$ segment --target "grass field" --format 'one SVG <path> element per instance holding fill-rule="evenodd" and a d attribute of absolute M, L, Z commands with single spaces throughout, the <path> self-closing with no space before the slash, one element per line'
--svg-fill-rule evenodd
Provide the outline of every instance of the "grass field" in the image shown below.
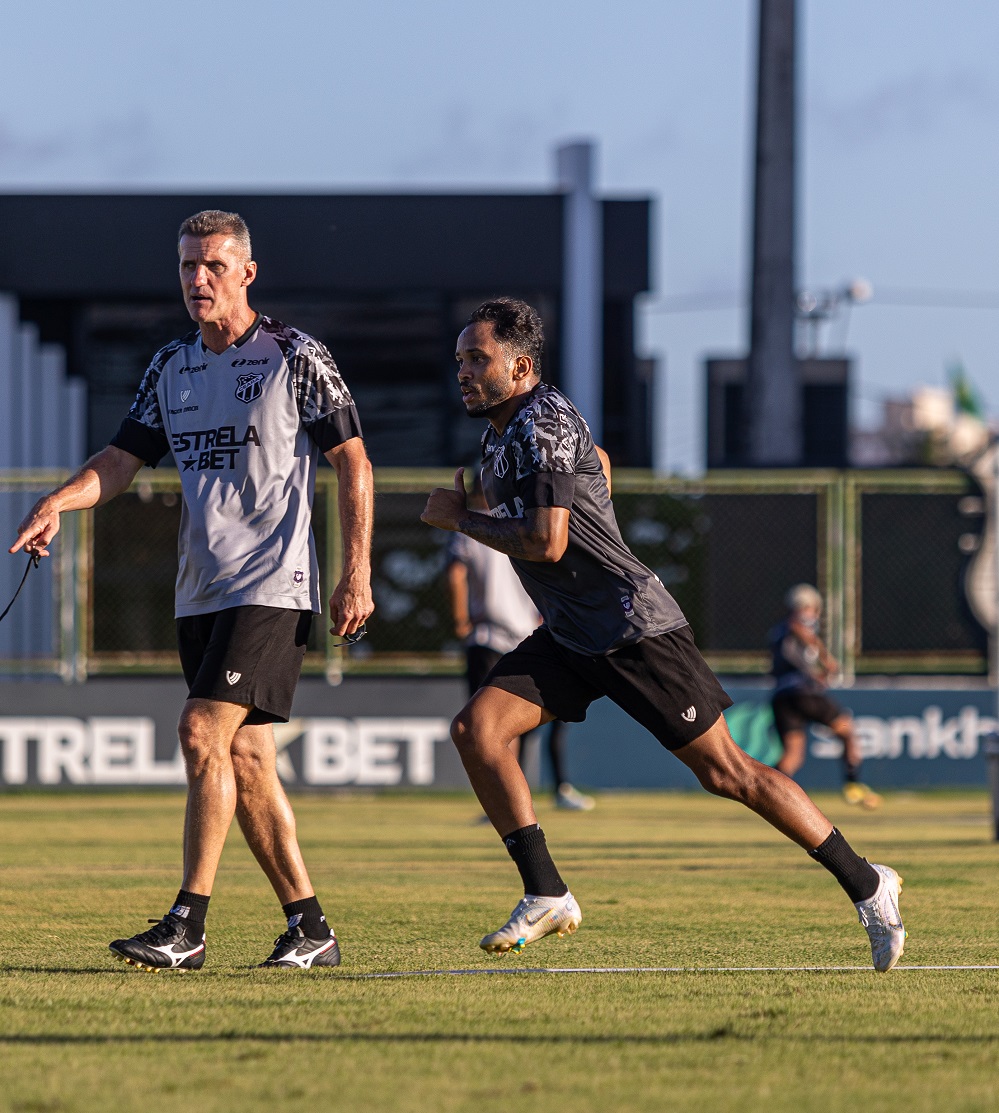
<path fill-rule="evenodd" d="M 870 947 L 849 903 L 827 873 L 741 808 L 698 794 L 606 795 L 591 814 L 540 813 L 551 845 L 584 911 L 584 926 L 572 939 L 539 942 L 518 957 L 488 958 L 476 946 L 480 935 L 502 923 L 519 894 L 514 869 L 491 829 L 475 825 L 472 797 L 429 795 L 302 797 L 295 801 L 306 858 L 345 955 L 339 972 L 253 971 L 283 926 L 278 907 L 236 830 L 227 847 L 209 921 L 208 962 L 202 973 L 145 975 L 112 961 L 105 944 L 162 914 L 177 888 L 182 797 L 173 794 L 7 795 L 1 800 L 0 1109 L 17 1111 L 131 1110 L 191 1106 L 203 1110 L 327 1109 L 506 1111 L 540 1105 L 570 1110 L 855 1110 L 872 1106 L 909 1111 L 995 1110 L 999 1105 L 999 971 L 918 971 L 904 965 L 999 964 L 999 874 L 985 794 L 890 795 L 880 813 L 858 813 L 831 796 L 818 801 L 863 854 L 896 866 L 906 879 L 902 907 L 910 936 L 901 968 L 891 973 L 789 971 L 361 978 L 373 972 L 439 969 L 492 970 L 581 966 L 678 967 L 867 965 Z"/>

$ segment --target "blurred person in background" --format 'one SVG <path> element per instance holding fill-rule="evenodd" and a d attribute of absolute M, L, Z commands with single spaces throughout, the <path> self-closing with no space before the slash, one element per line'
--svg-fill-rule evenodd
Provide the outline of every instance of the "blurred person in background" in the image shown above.
<path fill-rule="evenodd" d="M 542 937 L 575 933 L 582 920 L 581 909 L 554 862 L 533 806 L 530 788 L 509 748 L 512 739 L 555 719 L 582 721 L 591 702 L 607 695 L 689 768 L 706 790 L 745 805 L 802 848 L 834 876 L 852 902 L 867 933 L 875 970 L 888 971 L 902 954 L 905 935 L 898 908 L 901 879 L 895 870 L 863 859 L 793 780 L 748 756 L 732 739 L 722 713 L 732 702 L 698 652 L 686 617 L 656 575 L 636 558 L 621 537 L 602 466 L 586 422 L 567 397 L 540 378 L 544 336 L 540 314 L 522 300 L 499 297 L 473 311 L 457 341 L 458 386 L 467 415 L 487 422 L 483 438 L 482 484 L 490 515 L 470 511 L 460 468 L 451 489 L 434 488 L 421 517 L 429 525 L 469 536 L 510 557 L 523 584 L 544 618 L 544 624 L 498 662 L 452 724 L 451 734 L 474 790 L 520 874 L 524 894 L 503 926 L 481 938 L 480 947 L 491 954 L 516 953 Z"/>
<path fill-rule="evenodd" d="M 469 696 L 473 695 L 503 655 L 515 648 L 537 628 L 541 616 L 522 586 L 507 556 L 460 533 L 456 533 L 448 540 L 446 573 L 455 634 L 464 644 L 466 656 L 466 676 Z M 547 740 L 555 779 L 555 806 L 568 810 L 591 810 L 596 804 L 592 797 L 578 791 L 569 781 L 566 770 L 565 749 L 565 724 L 555 720 L 548 728 Z M 527 767 L 528 748 L 539 743 L 539 729 L 512 740 L 511 746 L 522 766 Z M 468 508 L 487 514 L 480 475 L 476 469 Z"/>
<path fill-rule="evenodd" d="M 826 727 L 843 743 L 844 797 L 849 803 L 872 809 L 881 804 L 881 797 L 860 781 L 862 757 L 850 714 L 827 694 L 828 683 L 838 672 L 838 662 L 830 655 L 819 635 L 823 599 L 816 588 L 808 584 L 798 584 L 790 589 L 785 598 L 788 615 L 769 633 L 774 687 L 772 706 L 776 727 L 784 753 L 775 767 L 792 778 L 805 761 L 808 724 L 816 723 Z"/>
<path fill-rule="evenodd" d="M 262 966 L 299 969 L 340 964 L 340 950 L 310 881 L 297 840 L 295 818 L 277 774 L 273 724 L 288 722 L 314 612 L 322 612 L 311 512 L 319 454 L 336 469 L 344 552 L 344 571 L 329 600 L 332 632 L 349 640 L 358 638 L 373 607 L 370 586 L 370 548 L 373 512 L 372 474 L 353 400 L 329 352 L 315 339 L 251 309 L 247 291 L 257 275 L 247 226 L 239 214 L 206 210 L 184 220 L 178 234 L 179 278 L 185 305 L 197 329 L 157 352 L 142 379 L 135 402 L 111 442 L 63 485 L 39 501 L 21 525 L 11 553 L 23 549 L 43 557 L 60 527 L 60 513 L 100 506 L 127 490 L 143 464 L 154 466 L 171 451 L 179 473 L 183 499 L 175 612 L 181 664 L 190 691 L 178 727 L 188 780 L 181 889 L 167 913 L 149 930 L 110 943 L 111 953 L 142 970 L 201 969 L 205 960 L 206 916 L 221 854 L 234 815 L 283 908 L 287 926 Z"/>

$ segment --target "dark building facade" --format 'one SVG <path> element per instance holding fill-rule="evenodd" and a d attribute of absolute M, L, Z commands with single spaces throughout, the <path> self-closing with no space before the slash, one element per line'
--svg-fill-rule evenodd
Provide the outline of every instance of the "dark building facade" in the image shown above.
<path fill-rule="evenodd" d="M 380 466 L 457 465 L 477 452 L 480 424 L 465 417 L 455 385 L 454 342 L 470 310 L 484 298 L 504 294 L 522 297 L 539 307 L 547 326 L 546 377 L 558 385 L 563 379 L 560 338 L 564 283 L 563 194 L 528 195 L 265 195 L 261 194 L 85 195 L 0 195 L 0 290 L 18 297 L 22 319 L 37 324 L 43 340 L 64 346 L 69 374 L 86 379 L 88 392 L 87 444 L 91 453 L 106 443 L 129 406 L 145 366 L 158 346 L 192 329 L 179 294 L 174 236 L 182 219 L 201 208 L 239 211 L 249 224 L 260 269 L 250 298 L 254 307 L 318 336 L 334 354 L 356 398 L 373 462 Z M 650 368 L 634 352 L 634 300 L 649 288 L 650 201 L 602 199 L 603 441 L 616 465 L 649 466 L 651 454 Z"/>

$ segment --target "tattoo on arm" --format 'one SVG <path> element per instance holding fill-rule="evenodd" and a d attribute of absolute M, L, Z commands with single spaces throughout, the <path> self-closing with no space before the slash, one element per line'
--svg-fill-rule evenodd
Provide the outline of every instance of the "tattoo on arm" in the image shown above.
<path fill-rule="evenodd" d="M 459 521 L 457 525 L 460 532 L 485 545 L 509 556 L 525 560 L 531 560 L 534 550 L 530 543 L 534 538 L 533 520 L 529 518 L 516 519 L 512 518 L 497 519 L 483 514 L 470 514 Z"/>

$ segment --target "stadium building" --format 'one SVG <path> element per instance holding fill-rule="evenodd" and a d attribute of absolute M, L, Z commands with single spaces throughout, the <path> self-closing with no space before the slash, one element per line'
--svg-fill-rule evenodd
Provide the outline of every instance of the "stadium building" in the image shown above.
<path fill-rule="evenodd" d="M 568 387 L 618 466 L 648 466 L 651 459 L 650 363 L 635 356 L 635 298 L 650 287 L 650 200 L 597 198 L 591 187 L 591 146 L 577 143 L 559 151 L 560 185 L 550 192 L 511 194 L 332 194 L 0 195 L 0 291 L 17 300 L 21 321 L 36 325 L 41 342 L 63 348 L 68 375 L 87 383 L 85 448 L 89 454 L 106 444 L 129 406 L 148 359 L 160 345 L 192 329 L 179 293 L 173 237 L 183 218 L 206 207 L 239 211 L 249 223 L 260 271 L 251 298 L 254 307 L 323 339 L 340 364 L 363 417 L 366 441 L 375 466 L 440 466 L 464 463 L 477 450 L 479 431 L 464 415 L 455 383 L 454 342 L 469 312 L 485 298 L 506 293 L 522 297 L 541 309 L 547 332 L 546 373 L 555 384 Z"/>

